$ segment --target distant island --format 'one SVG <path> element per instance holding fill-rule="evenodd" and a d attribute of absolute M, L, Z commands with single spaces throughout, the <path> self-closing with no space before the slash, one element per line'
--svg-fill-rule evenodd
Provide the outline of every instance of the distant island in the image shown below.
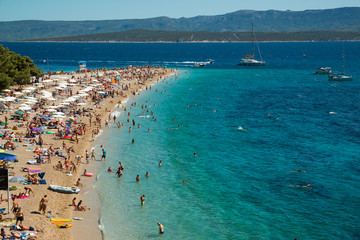
<path fill-rule="evenodd" d="M 254 24 L 259 41 L 306 41 L 310 40 L 319 41 L 346 40 L 359 40 L 357 33 L 360 29 L 360 7 L 347 7 L 334 9 L 295 11 L 284 11 L 270 10 L 264 11 L 242 10 L 217 16 L 200 16 L 188 18 L 177 18 L 161 17 L 145 19 L 106 20 L 94 21 L 45 21 L 35 20 L 0 22 L 0 41 L 11 41 L 52 39 L 60 37 L 66 41 L 182 41 L 247 41 L 249 35 L 245 33 L 251 31 L 251 24 Z M 144 30 L 151 30 L 155 32 L 148 32 Z M 145 36 L 139 36 L 140 32 Z M 157 36 L 149 36 L 150 33 Z M 69 36 L 77 36 L 72 38 Z M 59 39 L 55 41 L 63 41 Z"/>
<path fill-rule="evenodd" d="M 48 42 L 247 42 L 252 40 L 252 34 L 249 32 L 207 32 L 203 31 L 199 32 L 177 31 L 149 30 L 131 30 L 120 32 L 84 35 L 76 36 L 70 36 L 39 39 L 33 39 L 29 41 Z M 300 32 L 257 32 L 256 35 L 257 41 L 264 42 L 273 41 L 271 42 L 280 41 L 360 41 L 360 32 L 328 31 L 306 31 Z"/>

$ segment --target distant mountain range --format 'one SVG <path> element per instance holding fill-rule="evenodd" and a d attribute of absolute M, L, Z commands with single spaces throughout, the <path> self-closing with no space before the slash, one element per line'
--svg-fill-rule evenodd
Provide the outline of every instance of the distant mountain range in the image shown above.
<path fill-rule="evenodd" d="M 355 32 L 360 31 L 360 7 L 348 7 L 343 8 L 320 10 L 290 11 L 282 11 L 272 10 L 264 11 L 242 10 L 222 15 L 210 16 L 200 16 L 188 18 L 176 18 L 161 17 L 145 19 L 112 20 L 92 21 L 46 21 L 32 20 L 20 21 L 0 22 L 0 41 L 14 41 L 56 37 L 118 32 L 136 29 L 155 30 L 189 31 L 192 32 L 198 31 L 217 32 L 246 32 L 251 31 L 251 23 L 254 23 L 255 31 L 268 32 L 285 32 L 308 31 L 350 31 Z"/>
<path fill-rule="evenodd" d="M 148 30 L 137 29 L 127 31 L 108 33 L 90 34 L 86 35 L 72 36 L 38 39 L 34 39 L 31 41 L 43 41 L 66 42 L 239 42 L 252 41 L 252 32 L 216 32 L 200 31 L 196 32 L 182 31 Z M 256 32 L 256 41 L 340 41 L 353 40 L 360 41 L 360 32 L 334 31 L 299 31 L 295 32 Z"/>

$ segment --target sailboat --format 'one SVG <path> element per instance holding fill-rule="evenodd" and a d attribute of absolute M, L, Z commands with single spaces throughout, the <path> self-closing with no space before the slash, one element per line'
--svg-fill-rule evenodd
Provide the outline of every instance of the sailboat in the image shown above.
<path fill-rule="evenodd" d="M 345 75 L 345 61 L 344 48 L 344 44 L 343 42 L 342 49 L 342 55 L 343 67 L 342 65 L 343 70 L 342 73 L 337 73 L 331 74 L 328 76 L 328 80 L 331 81 L 352 81 L 353 77 L 350 75 Z"/>
<path fill-rule="evenodd" d="M 244 55 L 245 58 L 241 59 L 239 63 L 236 65 L 241 66 L 263 66 L 266 64 L 265 61 L 262 60 L 262 55 L 261 57 L 260 49 L 257 43 L 256 41 L 256 43 L 260 58 L 260 60 L 256 60 L 255 57 L 255 36 L 253 24 L 252 25 L 252 54 L 250 55 Z"/>

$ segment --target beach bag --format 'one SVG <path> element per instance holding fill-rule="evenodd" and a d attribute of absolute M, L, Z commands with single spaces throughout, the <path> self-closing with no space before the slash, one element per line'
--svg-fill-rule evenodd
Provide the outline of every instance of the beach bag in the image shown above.
<path fill-rule="evenodd" d="M 43 179 L 45 174 L 45 172 L 42 172 L 38 173 L 38 176 L 41 178 L 39 179 Z"/>

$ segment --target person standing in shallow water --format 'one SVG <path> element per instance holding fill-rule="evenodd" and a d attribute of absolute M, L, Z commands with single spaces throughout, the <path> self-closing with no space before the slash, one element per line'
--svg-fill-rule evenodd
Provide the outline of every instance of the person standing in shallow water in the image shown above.
<path fill-rule="evenodd" d="M 163 225 L 159 222 L 157 224 L 159 227 L 159 234 L 164 234 L 164 229 Z"/>
<path fill-rule="evenodd" d="M 144 205 L 145 197 L 145 195 L 143 195 L 140 197 L 141 205 Z"/>
<path fill-rule="evenodd" d="M 106 160 L 106 151 L 103 147 L 102 151 L 102 155 L 101 160 L 104 160 L 102 159 Z"/>

